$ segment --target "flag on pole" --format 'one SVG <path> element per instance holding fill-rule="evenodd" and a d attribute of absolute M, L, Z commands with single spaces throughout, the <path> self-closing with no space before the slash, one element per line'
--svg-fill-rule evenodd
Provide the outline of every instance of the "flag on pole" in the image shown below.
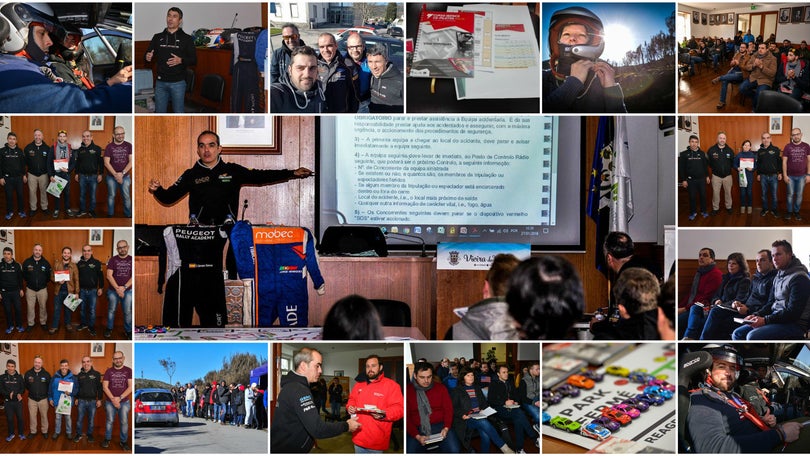
<path fill-rule="evenodd" d="M 615 132 L 613 166 L 613 171 L 611 176 L 610 223 L 610 231 L 628 231 L 628 223 L 634 214 L 630 171 L 629 150 L 625 116 L 615 116 Z"/>
<path fill-rule="evenodd" d="M 609 231 L 610 219 L 610 207 L 609 203 L 611 191 L 611 163 L 613 155 L 612 145 L 614 135 L 612 118 L 605 116 L 599 118 L 596 143 L 594 147 L 587 208 L 587 214 L 596 222 L 596 248 L 601 250 L 605 237 Z M 604 274 L 608 274 L 603 254 L 599 253 L 595 255 L 596 268 Z"/>

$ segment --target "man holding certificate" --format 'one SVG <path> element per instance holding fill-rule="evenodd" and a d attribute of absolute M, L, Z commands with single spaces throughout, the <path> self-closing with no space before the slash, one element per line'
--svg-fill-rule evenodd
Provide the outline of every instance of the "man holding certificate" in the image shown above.
<path fill-rule="evenodd" d="M 393 423 L 403 417 L 403 397 L 401 387 L 394 381 L 385 377 L 383 372 L 383 368 L 377 355 L 371 355 L 366 360 L 365 367 L 367 380 L 356 383 L 349 396 L 347 404 L 347 411 L 352 417 L 356 416 L 361 426 L 355 431 L 352 439 L 357 453 L 366 452 L 382 452 L 389 447 Z"/>
<path fill-rule="evenodd" d="M 62 308 L 64 305 L 65 325 L 66 332 L 72 332 L 73 328 L 71 322 L 72 314 L 79 302 L 77 294 L 80 288 L 78 267 L 72 260 L 72 249 L 69 247 L 64 247 L 62 251 L 62 256 L 61 261 L 56 262 L 53 266 L 52 271 L 52 279 L 56 285 L 56 292 L 54 300 L 54 307 L 52 325 L 48 332 L 52 335 L 58 331 L 61 317 Z"/>

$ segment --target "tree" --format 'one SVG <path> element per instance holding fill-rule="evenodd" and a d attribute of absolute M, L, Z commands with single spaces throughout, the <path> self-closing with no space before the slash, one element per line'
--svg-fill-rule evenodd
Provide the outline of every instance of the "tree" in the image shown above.
<path fill-rule="evenodd" d="M 362 2 L 354 2 L 355 16 L 355 23 L 357 23 L 357 18 L 360 17 L 360 24 L 366 23 L 373 15 L 374 9 L 374 5 L 370 3 Z"/>
<path fill-rule="evenodd" d="M 390 23 L 391 22 L 397 18 L 397 4 L 394 2 L 389 2 L 386 9 L 385 16 L 385 21 Z"/>
<path fill-rule="evenodd" d="M 158 360 L 159 363 L 167 373 L 169 377 L 169 384 L 172 384 L 172 378 L 176 370 L 176 362 L 172 361 L 170 357 Z"/>

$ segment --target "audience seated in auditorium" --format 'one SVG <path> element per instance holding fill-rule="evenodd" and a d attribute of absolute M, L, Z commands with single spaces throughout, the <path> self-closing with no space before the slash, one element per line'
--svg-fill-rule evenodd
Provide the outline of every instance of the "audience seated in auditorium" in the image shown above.
<path fill-rule="evenodd" d="M 694 303 L 698 302 L 703 303 L 710 303 L 717 291 L 722 281 L 722 273 L 717 267 L 715 261 L 715 252 L 711 248 L 705 247 L 699 250 L 698 263 L 698 268 L 692 282 L 689 294 L 684 297 L 679 304 L 678 311 L 678 324 L 679 338 L 683 338 L 685 330 L 688 324 L 689 312 Z"/>

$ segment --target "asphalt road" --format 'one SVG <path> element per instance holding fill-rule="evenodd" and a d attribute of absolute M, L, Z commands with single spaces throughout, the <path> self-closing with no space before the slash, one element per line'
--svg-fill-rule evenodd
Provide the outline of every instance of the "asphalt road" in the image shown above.
<path fill-rule="evenodd" d="M 229 454 L 248 453 L 261 453 L 266 454 L 268 450 L 268 434 L 267 430 L 260 431 L 233 426 L 216 424 L 199 418 L 193 419 L 182 417 L 178 428 L 160 424 L 146 424 L 135 428 L 135 453 L 184 453 L 188 454 L 209 453 Z"/>

